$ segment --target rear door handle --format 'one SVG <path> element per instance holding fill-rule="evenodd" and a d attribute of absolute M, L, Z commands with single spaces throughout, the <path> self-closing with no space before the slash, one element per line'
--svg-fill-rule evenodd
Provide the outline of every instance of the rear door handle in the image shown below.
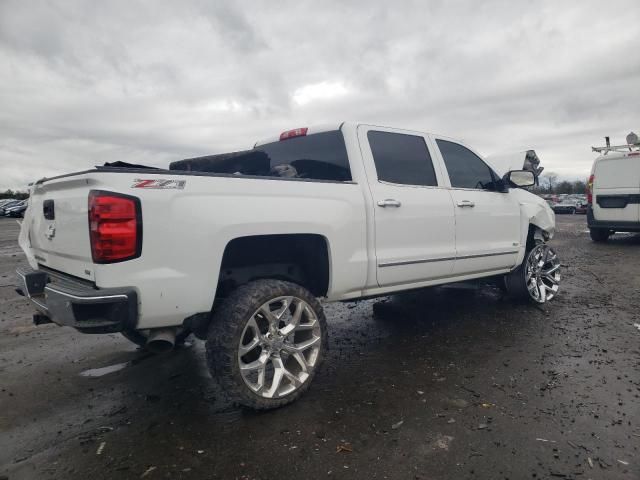
<path fill-rule="evenodd" d="M 457 206 L 461 208 L 470 207 L 474 207 L 475 205 L 475 203 L 471 201 L 467 200 L 462 200 L 457 203 Z"/>
<path fill-rule="evenodd" d="M 401 206 L 401 202 L 394 199 L 386 199 L 377 202 L 377 205 L 384 208 L 389 207 L 393 207 L 397 208 Z"/>

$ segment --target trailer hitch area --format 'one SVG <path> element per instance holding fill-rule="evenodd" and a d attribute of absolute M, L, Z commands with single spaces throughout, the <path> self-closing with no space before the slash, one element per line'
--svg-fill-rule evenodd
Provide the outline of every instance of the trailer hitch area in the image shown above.
<path fill-rule="evenodd" d="M 33 314 L 33 324 L 37 326 L 50 323 L 54 323 L 53 322 L 50 317 L 47 316 L 42 314 L 36 313 L 37 314 Z"/>

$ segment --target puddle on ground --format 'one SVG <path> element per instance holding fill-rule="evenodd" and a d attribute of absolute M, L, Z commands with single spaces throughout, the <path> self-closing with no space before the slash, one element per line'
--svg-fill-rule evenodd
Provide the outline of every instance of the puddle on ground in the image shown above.
<path fill-rule="evenodd" d="M 126 362 L 122 363 L 115 364 L 100 368 L 86 370 L 81 372 L 79 376 L 88 377 L 100 377 L 112 373 L 119 371 L 133 364 L 133 362 Z"/>
<path fill-rule="evenodd" d="M 99 377 L 122 370 L 127 367 L 136 365 L 145 360 L 149 358 L 158 357 L 150 352 L 144 352 L 139 356 L 129 361 L 115 364 L 99 368 L 85 370 L 78 375 L 85 377 Z"/>

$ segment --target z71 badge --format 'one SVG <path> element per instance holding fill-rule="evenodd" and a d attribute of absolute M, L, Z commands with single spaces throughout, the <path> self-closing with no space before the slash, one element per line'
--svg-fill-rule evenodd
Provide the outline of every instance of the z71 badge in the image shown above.
<path fill-rule="evenodd" d="M 155 179 L 135 179 L 131 188 L 156 189 L 184 189 L 186 182 L 185 180 L 177 180 Z"/>

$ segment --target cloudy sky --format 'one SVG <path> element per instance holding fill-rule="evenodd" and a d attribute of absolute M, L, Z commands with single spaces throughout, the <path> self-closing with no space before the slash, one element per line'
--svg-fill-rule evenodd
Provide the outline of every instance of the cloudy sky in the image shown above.
<path fill-rule="evenodd" d="M 466 140 L 484 154 L 534 147 L 547 170 L 568 177 L 585 178 L 594 156 L 589 149 L 607 135 L 620 142 L 630 130 L 640 131 L 640 3 L 636 1 L 433 1 L 291 2 L 153 1 L 0 1 L 0 189 L 22 187 L 32 180 L 117 160 L 163 166 L 176 159 L 250 147 L 257 139 L 273 136 L 283 130 L 312 124 L 354 120 L 440 133 Z"/>

